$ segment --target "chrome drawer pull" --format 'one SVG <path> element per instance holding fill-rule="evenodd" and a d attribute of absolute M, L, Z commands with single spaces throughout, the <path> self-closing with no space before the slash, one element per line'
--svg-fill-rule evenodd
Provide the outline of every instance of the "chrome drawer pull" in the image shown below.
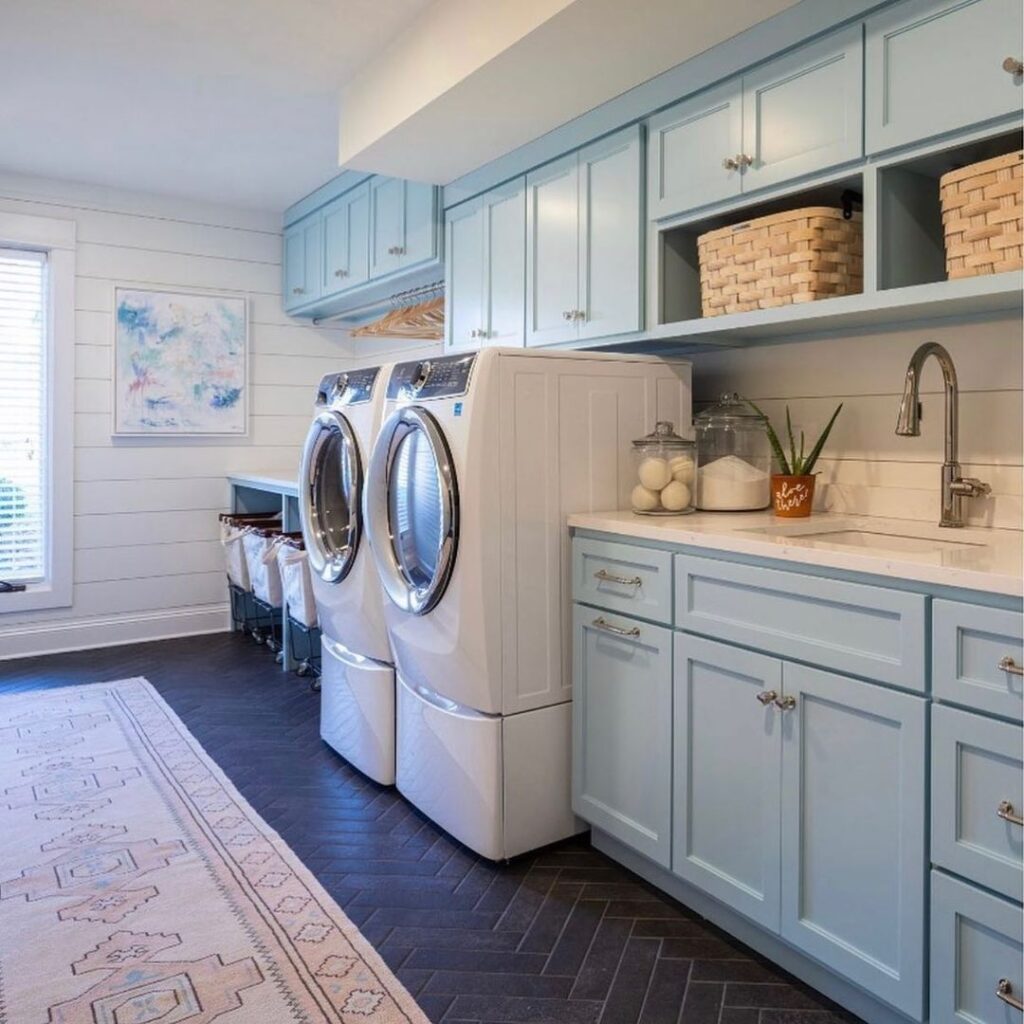
<path fill-rule="evenodd" d="M 594 573 L 594 577 L 601 582 L 609 582 L 619 584 L 625 586 L 640 587 L 642 584 L 642 578 L 638 575 L 630 578 L 616 575 L 608 572 L 607 570 L 601 569 Z"/>
<path fill-rule="evenodd" d="M 778 695 L 777 691 L 771 690 L 759 692 L 756 696 L 756 698 L 763 706 L 769 706 L 776 702 Z"/>
<path fill-rule="evenodd" d="M 1024 675 L 1024 666 L 1018 665 L 1012 656 L 1004 656 L 999 662 L 997 667 L 1001 671 L 1020 676 Z"/>
<path fill-rule="evenodd" d="M 641 634 L 639 627 L 625 628 L 616 626 L 608 622 L 603 617 L 599 617 L 593 621 L 592 625 L 597 628 L 613 634 L 619 636 L 634 638 L 639 638 Z"/>
<path fill-rule="evenodd" d="M 1024 826 L 1024 818 L 1014 812 L 1014 806 L 1009 800 L 1003 800 L 998 806 L 996 811 L 997 817 L 1015 825 Z"/>
<path fill-rule="evenodd" d="M 1024 1003 L 1013 995 L 1013 986 L 1009 979 L 1003 978 L 998 981 L 995 994 L 1001 1000 L 1017 1010 L 1024 1011 Z"/>

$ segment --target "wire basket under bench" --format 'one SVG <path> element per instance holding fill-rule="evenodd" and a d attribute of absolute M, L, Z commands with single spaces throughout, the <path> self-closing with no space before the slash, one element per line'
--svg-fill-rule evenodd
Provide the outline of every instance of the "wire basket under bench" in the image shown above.
<path fill-rule="evenodd" d="M 755 219 L 708 232 L 698 238 L 703 317 L 771 308 L 863 291 L 863 223 L 859 212 L 846 217 L 842 208 L 807 207 Z"/>

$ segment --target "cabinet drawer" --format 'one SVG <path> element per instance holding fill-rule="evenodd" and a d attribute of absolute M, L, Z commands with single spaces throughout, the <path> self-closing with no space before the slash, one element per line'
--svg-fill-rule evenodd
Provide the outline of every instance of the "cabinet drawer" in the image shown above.
<path fill-rule="evenodd" d="M 670 552 L 599 540 L 576 538 L 573 545 L 573 600 L 671 625 L 672 614 L 671 557 Z"/>
<path fill-rule="evenodd" d="M 1022 897 L 1022 841 L 1024 829 L 1010 818 L 1021 815 L 1024 803 L 1024 760 L 1022 756 L 1022 728 L 956 709 L 935 705 L 932 709 L 932 750 L 931 773 L 932 813 L 932 860 L 938 865 L 1018 900 Z"/>
<path fill-rule="evenodd" d="M 676 555 L 675 624 L 680 628 L 764 651 L 923 692 L 925 688 L 925 596 L 915 594 L 685 555 Z"/>
<path fill-rule="evenodd" d="M 1020 111 L 1022 80 L 1003 69 L 1003 61 L 1010 56 L 1020 59 L 1019 49 L 1022 27 L 1020 0 L 907 0 L 888 6 L 866 21 L 866 62 L 865 75 L 867 152 L 873 153 Z"/>
<path fill-rule="evenodd" d="M 931 964 L 930 1019 L 938 1024 L 1014 1024 L 1020 1020 L 1020 1012 L 998 995 L 1001 987 L 1009 999 L 1022 1000 L 1022 912 L 1019 906 L 933 870 L 931 882 Z"/>
<path fill-rule="evenodd" d="M 934 695 L 940 699 L 962 704 L 990 713 L 1021 720 L 1024 677 L 999 667 L 1004 658 L 1012 658 L 1016 666 L 1024 665 L 1024 641 L 1022 637 L 1022 617 L 1020 613 L 936 599 L 932 612 L 932 671 Z"/>

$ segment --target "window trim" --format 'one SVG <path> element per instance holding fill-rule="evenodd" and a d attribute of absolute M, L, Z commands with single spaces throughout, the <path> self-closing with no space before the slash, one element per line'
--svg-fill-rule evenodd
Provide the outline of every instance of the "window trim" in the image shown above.
<path fill-rule="evenodd" d="M 76 222 L 69 220 L 0 212 L 0 247 L 40 250 L 47 254 L 47 300 L 46 363 L 48 376 L 47 403 L 47 448 L 49 460 L 46 482 L 48 495 L 46 560 L 48 575 L 45 581 L 28 585 L 26 590 L 8 594 L 0 593 L 0 614 L 69 607 L 73 604 L 74 456 L 75 262 Z"/>

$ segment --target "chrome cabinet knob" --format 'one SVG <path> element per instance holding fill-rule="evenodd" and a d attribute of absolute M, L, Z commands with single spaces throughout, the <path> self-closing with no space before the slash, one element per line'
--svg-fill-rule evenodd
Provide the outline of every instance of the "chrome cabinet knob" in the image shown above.
<path fill-rule="evenodd" d="M 585 312 L 581 310 L 573 310 L 573 320 L 585 320 L 586 316 Z"/>
<path fill-rule="evenodd" d="M 785 712 L 793 710 L 796 706 L 797 702 L 795 697 L 791 696 L 785 696 L 780 698 L 776 698 L 774 702 L 775 704 L 780 710 Z"/>
<path fill-rule="evenodd" d="M 744 153 L 742 153 L 737 155 L 736 160 L 738 167 L 742 169 L 751 166 L 754 161 L 752 157 Z"/>
<path fill-rule="evenodd" d="M 333 275 L 337 278 L 344 278 L 349 276 L 349 271 L 344 269 L 336 269 Z"/>
<path fill-rule="evenodd" d="M 735 170 L 739 169 L 739 164 L 736 157 L 730 157 L 723 158 L 722 165 L 725 170 Z"/>
<path fill-rule="evenodd" d="M 777 691 L 771 690 L 767 690 L 758 693 L 755 698 L 763 705 L 767 707 L 772 705 L 777 701 L 778 697 Z"/>
<path fill-rule="evenodd" d="M 1024 1011 L 1024 1003 L 1014 995 L 1014 989 L 1010 979 L 1003 978 L 998 981 L 995 994 L 1002 1001 L 1015 1009 Z"/>
<path fill-rule="evenodd" d="M 1024 818 L 1020 814 L 1016 813 L 1014 806 L 1009 800 L 1003 800 L 997 807 L 996 814 L 999 818 L 1012 824 L 1020 826 L 1024 826 Z"/>
<path fill-rule="evenodd" d="M 563 319 L 570 322 L 573 318 L 573 311 L 569 310 L 570 311 L 563 311 Z"/>
<path fill-rule="evenodd" d="M 1012 75 L 1017 76 L 1024 75 L 1024 61 L 1019 60 L 1012 57 L 1006 57 L 1002 63 L 1003 70 Z"/>
<path fill-rule="evenodd" d="M 294 287 L 292 290 L 292 294 L 296 295 L 300 295 L 305 294 L 305 289 L 301 287 Z"/>
<path fill-rule="evenodd" d="M 1006 655 L 998 663 L 997 668 L 1001 671 L 1020 676 L 1024 675 L 1024 666 L 1018 665 L 1012 656 Z"/>
<path fill-rule="evenodd" d="M 388 254 L 393 255 L 403 255 L 405 252 L 405 248 L 401 246 L 393 246 L 388 248 Z"/>

